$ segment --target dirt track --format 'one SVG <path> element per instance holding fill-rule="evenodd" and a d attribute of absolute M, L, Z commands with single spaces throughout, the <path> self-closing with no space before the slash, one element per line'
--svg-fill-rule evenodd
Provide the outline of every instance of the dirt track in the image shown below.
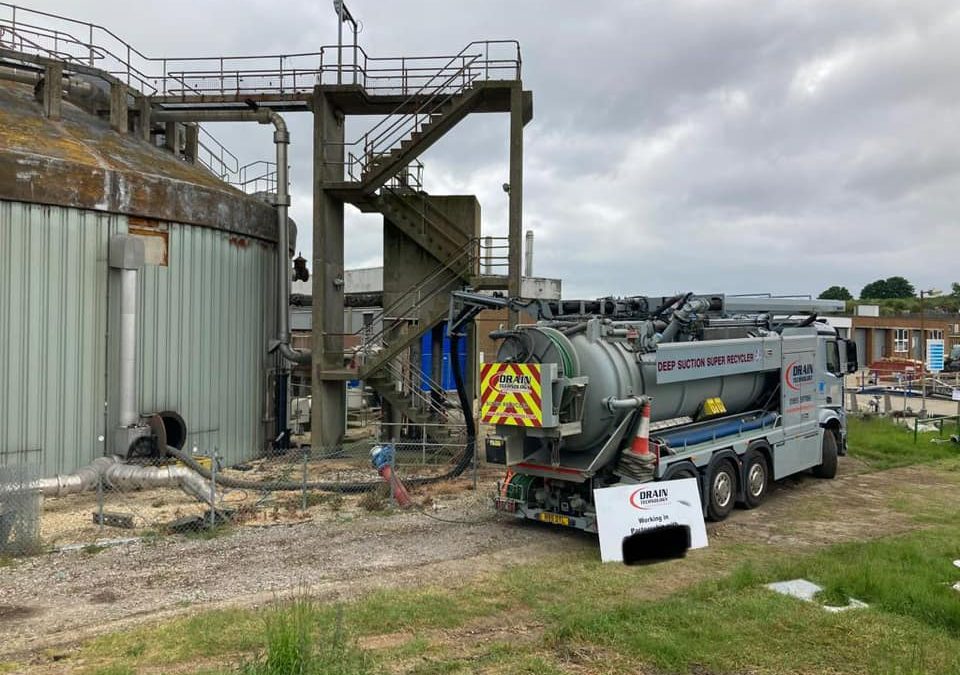
<path fill-rule="evenodd" d="M 437 514 L 446 518 L 480 521 L 463 524 L 439 522 L 418 514 L 372 516 L 347 522 L 307 523 L 289 526 L 246 529 L 212 540 L 163 539 L 153 544 L 139 543 L 91 554 L 81 552 L 50 554 L 31 558 L 0 570 L 0 660 L 26 660 L 44 650 L 62 651 L 83 638 L 143 622 L 224 605 L 258 605 L 303 588 L 323 599 L 345 598 L 375 587 L 445 583 L 510 564 L 534 560 L 561 551 L 595 549 L 595 538 L 576 532 L 498 518 L 475 496 L 470 504 Z M 763 508 L 753 511 L 736 511 L 726 522 L 709 526 L 712 547 L 730 542 L 757 541 L 790 548 L 820 546 L 833 542 L 879 536 L 916 527 L 907 516 L 890 507 L 891 492 L 905 484 L 924 485 L 926 494 L 951 494 L 957 487 L 929 468 L 913 467 L 870 474 L 852 460 L 843 460 L 838 480 L 791 479 L 779 485 Z"/>

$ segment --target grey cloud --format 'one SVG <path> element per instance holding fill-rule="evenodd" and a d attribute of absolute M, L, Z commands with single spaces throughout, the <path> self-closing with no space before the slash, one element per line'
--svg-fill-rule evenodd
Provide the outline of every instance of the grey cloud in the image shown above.
<path fill-rule="evenodd" d="M 495 1 L 474 3 L 427 0 L 399 3 L 350 0 L 351 11 L 365 23 L 361 41 L 370 54 L 454 53 L 473 38 L 517 37 L 523 45 L 524 85 L 535 92 L 535 117 L 525 134 L 524 224 L 538 232 L 536 273 L 561 277 L 569 295 L 676 291 L 682 289 L 815 293 L 838 282 L 856 291 L 871 279 L 902 273 L 920 286 L 948 287 L 953 279 L 956 217 L 960 209 L 960 136 L 955 119 L 959 95 L 954 70 L 960 56 L 960 9 L 953 0 L 829 0 L 618 2 Z M 138 16 L 124 16 L 118 2 L 39 0 L 33 5 L 102 22 L 151 53 L 236 53 L 310 51 L 335 40 L 336 28 L 329 2 L 217 1 L 137 6 Z M 486 233 L 506 233 L 507 123 L 503 114 L 471 117 L 425 155 L 429 192 L 478 194 Z M 309 115 L 288 115 L 293 137 L 294 216 L 300 223 L 302 249 L 309 249 L 312 140 Z M 347 216 L 347 263 L 368 265 L 380 259 L 380 222 L 352 211 Z M 270 156 L 269 133 L 213 128 L 246 161 Z"/>

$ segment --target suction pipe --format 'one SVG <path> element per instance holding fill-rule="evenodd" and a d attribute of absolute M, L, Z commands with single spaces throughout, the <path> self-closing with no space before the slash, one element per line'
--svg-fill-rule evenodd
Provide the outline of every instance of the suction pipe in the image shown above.
<path fill-rule="evenodd" d="M 214 503 L 210 482 L 186 466 L 144 466 L 122 463 L 117 456 L 98 457 L 92 463 L 72 473 L 40 480 L 32 485 L 45 496 L 56 497 L 88 491 L 95 489 L 102 478 L 105 485 L 126 489 L 141 489 L 161 487 L 178 487 L 187 494 L 213 507 Z"/>
<path fill-rule="evenodd" d="M 288 261 L 290 248 L 288 223 L 289 195 L 288 157 L 289 133 L 282 116 L 268 108 L 260 107 L 254 110 L 198 110 L 158 111 L 153 113 L 152 119 L 158 122 L 256 122 L 262 124 L 273 124 L 277 171 L 277 191 L 275 201 L 278 224 L 278 321 L 277 336 L 273 346 L 286 360 L 297 363 L 310 363 L 312 353 L 308 350 L 298 350 L 291 347 L 289 325 L 290 277 Z"/>

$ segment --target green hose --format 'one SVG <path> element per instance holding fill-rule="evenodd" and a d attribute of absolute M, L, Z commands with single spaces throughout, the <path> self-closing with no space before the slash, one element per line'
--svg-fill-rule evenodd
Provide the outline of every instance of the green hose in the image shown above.
<path fill-rule="evenodd" d="M 558 336 L 554 333 L 553 329 L 542 328 L 541 331 L 550 341 L 556 349 L 560 356 L 562 370 L 561 377 L 575 377 L 576 375 L 573 359 Z"/>

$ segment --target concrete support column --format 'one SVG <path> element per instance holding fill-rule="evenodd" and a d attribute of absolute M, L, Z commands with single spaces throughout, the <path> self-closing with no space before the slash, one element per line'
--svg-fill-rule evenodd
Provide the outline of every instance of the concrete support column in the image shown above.
<path fill-rule="evenodd" d="M 142 139 L 149 142 L 150 140 L 151 122 L 152 110 L 149 97 L 145 96 L 141 96 L 138 100 L 138 107 L 139 111 L 138 122 L 139 125 L 138 130 Z"/>
<path fill-rule="evenodd" d="M 42 103 L 45 116 L 54 120 L 60 119 L 62 108 L 62 89 L 63 63 L 49 63 L 45 68 L 42 93 Z"/>
<path fill-rule="evenodd" d="M 445 334 L 445 324 L 442 323 L 435 326 L 431 329 L 431 379 L 439 385 L 440 389 L 431 388 L 431 400 L 435 407 L 443 407 L 443 402 L 444 394 L 442 390 L 443 384 L 443 346 Z"/>
<path fill-rule="evenodd" d="M 325 376 L 328 371 L 342 371 L 344 367 L 343 335 L 344 329 L 344 301 L 343 284 L 344 262 L 344 203 L 327 192 L 326 184 L 344 181 L 344 132 L 343 115 L 334 107 L 321 88 L 314 89 L 314 213 L 312 326 L 313 330 L 312 433 L 314 446 L 333 447 L 341 444 L 344 436 L 346 407 L 344 382 L 342 378 Z"/>
<path fill-rule="evenodd" d="M 175 155 L 179 155 L 180 141 L 180 135 L 181 126 L 176 122 L 167 122 L 165 126 L 165 147 Z"/>
<path fill-rule="evenodd" d="M 184 152 L 186 160 L 192 164 L 196 164 L 199 153 L 199 125 L 196 123 L 185 125 L 185 148 Z"/>
<path fill-rule="evenodd" d="M 522 230 L 523 164 L 523 94 L 521 82 L 517 81 L 511 88 L 510 96 L 509 193 L 509 221 L 508 243 L 509 247 L 508 284 L 508 292 L 510 297 L 518 297 L 521 292 Z M 519 313 L 512 310 L 509 314 L 509 321 L 512 326 L 519 322 Z"/>
<path fill-rule="evenodd" d="M 127 134 L 129 127 L 129 113 L 127 103 L 128 87 L 124 84 L 112 81 L 110 95 L 110 123 L 112 128 L 119 133 Z"/>

